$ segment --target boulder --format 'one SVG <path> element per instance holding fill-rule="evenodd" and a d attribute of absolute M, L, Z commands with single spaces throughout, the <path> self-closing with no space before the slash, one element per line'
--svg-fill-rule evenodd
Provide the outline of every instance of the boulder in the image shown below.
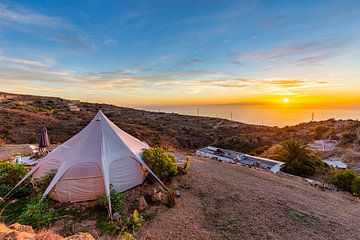
<path fill-rule="evenodd" d="M 18 223 L 15 223 L 11 225 L 10 224 L 9 228 L 17 231 L 29 233 L 34 233 L 34 231 L 32 227 L 33 226 L 23 225 L 22 225 Z"/>
<path fill-rule="evenodd" d="M 163 196 L 162 192 L 160 192 L 153 194 L 151 197 L 152 201 L 157 202 L 161 202 L 163 198 Z"/>
<path fill-rule="evenodd" d="M 35 239 L 35 235 L 32 233 L 20 232 L 16 231 L 12 231 L 12 232 L 6 234 L 1 237 L 1 239 L 6 240 L 30 240 Z"/>
<path fill-rule="evenodd" d="M 148 205 L 144 197 L 145 196 L 141 196 L 139 199 L 138 206 L 139 211 L 141 211 L 145 210 L 148 206 Z"/>

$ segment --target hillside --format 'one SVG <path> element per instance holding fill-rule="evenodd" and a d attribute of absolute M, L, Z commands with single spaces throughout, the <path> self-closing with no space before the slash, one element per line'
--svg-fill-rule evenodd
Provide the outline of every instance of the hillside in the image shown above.
<path fill-rule="evenodd" d="M 359 239 L 360 229 L 360 204 L 358 199 L 344 193 L 338 192 L 323 191 L 308 184 L 302 178 L 285 176 L 284 174 L 273 174 L 269 172 L 237 165 L 222 163 L 213 160 L 191 157 L 192 166 L 189 175 L 183 176 L 178 181 L 178 185 L 182 192 L 182 196 L 175 208 L 161 211 L 139 231 L 136 239 L 282 239 L 291 239 L 295 240 L 308 239 L 324 240 L 331 239 Z"/>
<path fill-rule="evenodd" d="M 70 111 L 68 105 L 74 101 L 59 98 L 0 93 L 0 136 L 7 144 L 36 143 L 38 138 L 38 134 L 41 127 L 46 126 L 52 143 L 62 143 L 79 131 L 91 120 L 98 110 L 102 110 L 115 124 L 129 133 L 153 146 L 168 146 L 183 150 L 191 150 L 211 144 L 231 148 L 239 151 L 260 153 L 268 147 L 281 141 L 292 138 L 307 142 L 319 137 L 338 138 L 342 133 L 347 131 L 354 132 L 360 125 L 359 121 L 338 121 L 332 120 L 306 123 L 284 128 L 270 127 L 246 124 L 217 118 L 190 116 L 177 114 L 145 111 L 105 104 L 74 102 L 81 111 L 77 112 Z M 321 137 L 316 129 L 320 126 L 326 128 Z"/>

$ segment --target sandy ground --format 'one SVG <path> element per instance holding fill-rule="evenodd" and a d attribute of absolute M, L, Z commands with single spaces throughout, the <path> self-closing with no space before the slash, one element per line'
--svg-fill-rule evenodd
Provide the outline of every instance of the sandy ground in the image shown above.
<path fill-rule="evenodd" d="M 182 194 L 176 206 L 169 210 L 160 211 L 152 220 L 146 223 L 136 235 L 136 239 L 293 239 L 360 239 L 360 201 L 346 194 L 338 192 L 323 191 L 308 184 L 300 178 L 274 174 L 265 171 L 219 162 L 212 160 L 192 157 L 190 174 L 180 177 L 177 184 Z"/>

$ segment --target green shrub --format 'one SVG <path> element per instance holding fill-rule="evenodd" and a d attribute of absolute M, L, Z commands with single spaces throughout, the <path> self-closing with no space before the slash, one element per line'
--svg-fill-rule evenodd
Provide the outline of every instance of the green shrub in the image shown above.
<path fill-rule="evenodd" d="M 46 201 L 40 193 L 36 198 L 26 205 L 25 209 L 24 210 L 19 217 L 19 219 L 20 223 L 26 225 L 30 225 L 38 229 L 44 228 L 49 226 L 56 216 L 56 212 L 52 209 L 48 209 L 48 205 L 47 205 Z"/>
<path fill-rule="evenodd" d="M 139 214 L 137 210 L 135 210 L 133 214 L 130 215 L 127 219 L 127 224 L 130 229 L 132 229 L 133 233 L 139 229 L 142 225 L 144 221 L 143 217 L 140 215 Z"/>
<path fill-rule="evenodd" d="M 358 176 L 354 178 L 352 182 L 352 192 L 354 196 L 360 196 L 360 176 Z"/>
<path fill-rule="evenodd" d="M 34 189 L 38 192 L 44 192 L 49 185 L 52 180 L 56 174 L 57 170 L 51 170 L 45 175 L 39 179 L 36 179 L 33 183 Z"/>
<path fill-rule="evenodd" d="M 315 138 L 318 139 L 323 139 L 325 137 L 326 133 L 328 133 L 330 128 L 326 126 L 322 125 L 318 126 L 317 126 L 314 131 Z"/>
<path fill-rule="evenodd" d="M 17 164 L 10 162 L 0 162 L 0 196 L 4 196 L 22 179 L 28 171 L 28 169 L 22 165 L 21 164 Z M 29 193 L 29 188 L 25 188 L 21 187 L 15 192 L 16 196 L 22 196 Z"/>
<path fill-rule="evenodd" d="M 112 236 L 116 235 L 118 231 L 118 223 L 115 221 L 110 221 L 104 218 L 98 222 L 97 226 L 101 233 L 104 234 Z"/>
<path fill-rule="evenodd" d="M 115 212 L 120 212 L 123 210 L 125 198 L 125 195 L 114 190 L 112 186 L 111 187 L 110 197 L 112 210 Z M 108 197 L 106 196 L 102 196 L 98 198 L 98 205 L 101 207 L 108 209 Z"/>
<path fill-rule="evenodd" d="M 170 154 L 166 154 L 162 148 L 153 148 L 151 149 L 145 149 L 144 153 L 143 154 L 143 159 L 144 161 L 155 174 L 160 178 L 164 178 L 176 175 L 177 173 L 177 167 L 176 160 L 174 156 Z"/>
<path fill-rule="evenodd" d="M 357 138 L 357 134 L 354 132 L 346 132 L 342 134 L 341 137 L 341 142 L 344 143 L 353 143 Z"/>
<path fill-rule="evenodd" d="M 356 175 L 354 171 L 350 169 L 345 169 L 347 170 L 343 170 L 336 173 L 332 182 L 338 189 L 345 191 L 352 192 L 352 184 L 355 177 L 356 179 Z"/>

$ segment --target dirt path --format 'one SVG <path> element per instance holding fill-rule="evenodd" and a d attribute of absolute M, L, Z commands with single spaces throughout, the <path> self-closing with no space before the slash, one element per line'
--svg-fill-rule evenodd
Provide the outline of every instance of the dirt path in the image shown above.
<path fill-rule="evenodd" d="M 179 203 L 175 208 L 159 212 L 154 219 L 144 225 L 135 239 L 293 239 L 360 239 L 360 201 L 342 193 L 322 191 L 309 185 L 301 180 L 254 169 L 250 169 L 240 166 L 217 162 L 213 160 L 192 157 L 190 174 L 182 177 L 178 183 L 182 193 Z"/>

